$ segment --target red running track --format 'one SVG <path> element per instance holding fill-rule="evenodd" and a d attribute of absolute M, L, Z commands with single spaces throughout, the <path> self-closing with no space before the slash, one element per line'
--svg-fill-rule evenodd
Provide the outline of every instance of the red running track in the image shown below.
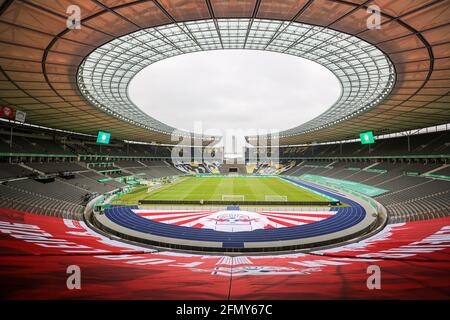
<path fill-rule="evenodd" d="M 159 252 L 110 240 L 88 229 L 83 222 L 43 216 L 6 209 L 0 210 L 0 298 L 5 299 L 439 299 L 450 299 L 450 218 L 388 226 L 383 232 L 363 242 L 335 249 L 306 254 L 231 257 L 227 256 L 208 256 L 193 254 L 181 254 L 165 251 Z M 78 265 L 81 269 L 81 290 L 69 290 L 66 286 L 67 277 L 66 268 L 71 265 Z M 366 283 L 368 277 L 367 268 L 373 265 L 379 266 L 381 271 L 381 290 L 368 290 Z"/>

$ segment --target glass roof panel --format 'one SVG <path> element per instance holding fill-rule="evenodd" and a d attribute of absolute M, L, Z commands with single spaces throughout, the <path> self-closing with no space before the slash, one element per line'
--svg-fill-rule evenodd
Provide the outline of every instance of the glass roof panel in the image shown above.
<path fill-rule="evenodd" d="M 78 84 L 83 95 L 95 106 L 113 115 L 127 120 L 137 125 L 169 134 L 176 129 L 151 117 L 138 108 L 128 97 L 128 86 L 134 76 L 145 67 L 168 57 L 191 52 L 222 49 L 252 49 L 279 52 L 312 60 L 328 68 L 341 81 L 342 91 L 340 99 L 324 113 L 310 121 L 280 133 L 281 137 L 314 131 L 336 123 L 369 109 L 380 103 L 391 91 L 395 82 L 395 72 L 392 64 L 385 54 L 372 45 L 356 37 L 330 29 L 294 22 L 285 22 L 257 19 L 218 19 L 217 24 L 212 20 L 203 20 L 172 24 L 140 30 L 125 36 L 113 40 L 98 48 L 85 58 L 78 71 Z"/>

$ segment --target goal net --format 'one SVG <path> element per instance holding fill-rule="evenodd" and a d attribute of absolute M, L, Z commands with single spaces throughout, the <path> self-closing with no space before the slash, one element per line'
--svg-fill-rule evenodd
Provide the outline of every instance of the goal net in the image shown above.
<path fill-rule="evenodd" d="M 222 195 L 222 201 L 243 201 L 245 200 L 245 196 L 243 195 Z"/>
<path fill-rule="evenodd" d="M 265 201 L 273 201 L 286 202 L 288 201 L 288 197 L 287 196 L 277 195 L 266 195 L 265 197 Z"/>

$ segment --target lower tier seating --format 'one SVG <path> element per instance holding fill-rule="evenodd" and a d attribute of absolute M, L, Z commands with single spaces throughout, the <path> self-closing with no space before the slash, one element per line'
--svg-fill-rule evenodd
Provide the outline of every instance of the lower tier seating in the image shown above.
<path fill-rule="evenodd" d="M 15 186 L 7 185 L 0 185 L 0 207 L 11 208 L 18 210 L 33 212 L 47 215 L 73 219 L 81 219 L 83 214 L 84 206 L 79 204 L 59 199 L 52 196 L 47 196 L 40 193 L 24 190 Z"/>
<path fill-rule="evenodd" d="M 399 222 L 431 219 L 439 217 L 450 216 L 450 180 L 436 179 L 420 174 L 435 170 L 439 165 L 434 164 L 382 163 L 375 163 L 367 162 L 363 163 L 341 162 L 332 163 L 319 161 L 314 164 L 302 162 L 283 174 L 297 176 L 309 174 L 360 183 L 389 191 L 374 198 L 387 208 L 389 216 L 389 222 Z M 410 175 L 413 171 L 416 175 Z"/>

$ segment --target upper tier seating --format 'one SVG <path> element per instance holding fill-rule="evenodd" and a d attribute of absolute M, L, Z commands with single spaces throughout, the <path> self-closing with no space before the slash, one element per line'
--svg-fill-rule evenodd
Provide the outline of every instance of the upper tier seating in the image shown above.
<path fill-rule="evenodd" d="M 329 157 L 352 156 L 358 156 L 362 157 L 369 156 L 413 155 L 419 155 L 440 154 L 438 155 L 450 154 L 450 131 L 442 131 L 430 133 L 410 136 L 410 150 L 408 150 L 408 137 L 402 137 L 376 140 L 378 141 L 370 147 L 370 151 L 368 145 L 363 145 L 359 142 L 345 143 L 341 144 L 332 144 L 312 146 L 296 147 L 280 147 L 280 158 L 308 157 Z"/>
<path fill-rule="evenodd" d="M 34 138 L 18 136 L 13 136 L 13 142 L 11 147 L 10 142 L 10 137 L 2 135 L 0 138 L 0 152 L 26 153 L 33 154 L 48 154 L 69 155 L 73 154 L 72 151 L 64 147 L 63 145 L 56 141 L 46 139 L 38 138 Z"/>
<path fill-rule="evenodd" d="M 134 144 L 124 144 L 116 143 L 108 145 L 99 145 L 92 142 L 72 141 L 68 141 L 67 144 L 70 149 L 76 154 L 89 155 L 106 155 L 130 157 L 170 157 L 171 155 L 170 149 L 166 147 L 148 145 Z"/>

